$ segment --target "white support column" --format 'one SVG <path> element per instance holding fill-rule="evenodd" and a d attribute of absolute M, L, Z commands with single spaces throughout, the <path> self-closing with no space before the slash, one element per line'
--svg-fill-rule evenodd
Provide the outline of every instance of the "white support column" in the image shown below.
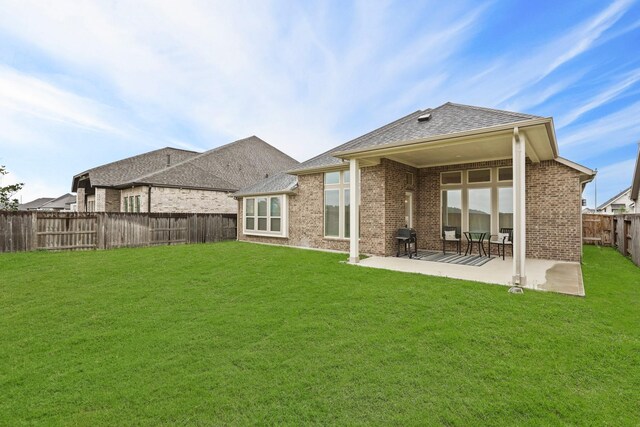
<path fill-rule="evenodd" d="M 359 164 L 358 160 L 352 159 L 350 161 L 350 244 L 350 252 L 349 263 L 359 263 L 359 205 L 360 181 Z"/>
<path fill-rule="evenodd" d="M 525 269 L 526 251 L 526 187 L 525 183 L 526 171 L 526 143 L 524 134 L 520 134 L 518 128 L 515 127 L 512 141 L 513 149 L 513 210 L 514 214 L 513 235 L 513 284 L 522 287 L 526 286 L 526 273 Z"/>

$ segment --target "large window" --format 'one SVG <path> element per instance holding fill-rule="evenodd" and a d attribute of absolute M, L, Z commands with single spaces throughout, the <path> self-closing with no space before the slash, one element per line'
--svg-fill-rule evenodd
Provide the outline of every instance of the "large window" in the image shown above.
<path fill-rule="evenodd" d="M 501 187 L 498 191 L 498 201 L 499 223 L 499 228 L 513 228 L 513 191 L 512 187 Z"/>
<path fill-rule="evenodd" d="M 491 233 L 491 188 L 473 188 L 468 190 L 468 230 L 472 232 L 482 232 Z"/>
<path fill-rule="evenodd" d="M 286 199 L 282 194 L 276 196 L 269 196 L 245 198 L 244 215 L 244 226 L 245 234 L 249 234 L 272 235 L 285 237 L 284 215 L 285 211 L 284 206 Z"/>
<path fill-rule="evenodd" d="M 462 222 L 462 190 L 442 190 L 442 226 L 454 226 L 461 230 Z"/>
<path fill-rule="evenodd" d="M 513 192 L 510 182 L 512 178 L 512 167 L 484 168 L 462 171 L 447 171 L 440 174 L 442 211 L 441 226 L 457 226 L 461 231 L 482 232 L 490 234 L 496 234 L 500 228 L 513 228 Z"/>
<path fill-rule="evenodd" d="M 324 192 L 324 233 L 325 237 L 345 238 L 350 238 L 350 197 L 349 182 L 350 178 L 349 171 L 325 173 L 324 178 L 325 189 Z"/>

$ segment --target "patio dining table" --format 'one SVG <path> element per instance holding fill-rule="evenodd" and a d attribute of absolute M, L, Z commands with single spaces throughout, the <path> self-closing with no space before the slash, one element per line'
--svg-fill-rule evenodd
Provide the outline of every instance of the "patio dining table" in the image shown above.
<path fill-rule="evenodd" d="M 467 240 L 467 247 L 464 255 L 471 255 L 473 251 L 473 245 L 477 243 L 478 249 L 478 256 L 482 256 L 483 251 L 485 256 L 487 256 L 487 252 L 484 248 L 483 242 L 488 233 L 486 232 L 464 232 L 465 237 Z"/>

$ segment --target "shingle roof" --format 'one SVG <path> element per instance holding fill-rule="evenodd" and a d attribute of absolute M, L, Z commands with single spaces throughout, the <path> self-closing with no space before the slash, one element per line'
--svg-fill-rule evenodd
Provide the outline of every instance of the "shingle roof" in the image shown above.
<path fill-rule="evenodd" d="M 278 150 L 256 136 L 251 136 L 202 153 L 194 153 L 181 161 L 166 165 L 166 154 L 162 164 L 154 163 L 155 168 L 147 172 L 133 176 L 129 175 L 124 179 L 113 181 L 107 186 L 122 187 L 133 185 L 150 185 L 192 188 L 200 188 L 233 191 L 255 183 L 268 175 L 297 166 L 299 162 Z M 95 186 L 93 175 L 89 170 L 91 184 Z"/>
<path fill-rule="evenodd" d="M 73 192 L 77 191 L 78 180 L 81 176 L 88 175 L 91 185 L 95 187 L 111 187 L 120 185 L 124 183 L 130 182 L 136 178 L 159 170 L 166 167 L 167 163 L 167 156 L 170 156 L 170 163 L 175 164 L 196 156 L 197 152 L 166 147 L 96 167 L 81 173 L 74 176 L 72 187 Z"/>
<path fill-rule="evenodd" d="M 39 208 L 44 209 L 63 209 L 68 208 L 69 203 L 74 203 L 76 200 L 76 196 L 72 194 L 68 193 L 64 195 L 54 199 L 44 204 Z"/>
<path fill-rule="evenodd" d="M 384 126 L 339 146 L 302 163 L 295 171 L 301 171 L 314 168 L 341 164 L 342 160 L 333 156 L 334 153 L 341 151 L 379 147 L 389 144 L 473 130 L 504 124 L 515 123 L 526 120 L 541 118 L 540 116 L 459 104 L 448 102 L 434 109 L 419 110 Z M 419 121 L 417 118 L 428 113 L 430 114 L 429 120 Z"/>
<path fill-rule="evenodd" d="M 54 198 L 44 197 L 42 198 L 38 198 L 32 201 L 22 204 L 19 205 L 18 210 L 23 210 L 38 209 L 44 204 L 53 200 L 54 200 Z"/>
<path fill-rule="evenodd" d="M 236 190 L 253 184 L 263 179 L 268 175 L 297 166 L 299 162 L 275 148 L 256 136 L 252 136 L 217 148 L 210 150 L 184 162 L 135 180 L 136 183 L 167 184 L 174 182 L 179 182 L 184 186 L 211 188 L 230 190 Z"/>
<path fill-rule="evenodd" d="M 632 187 L 628 187 L 617 194 L 602 204 L 595 209 L 599 210 L 603 209 L 617 199 L 625 194 L 625 193 L 630 192 L 631 188 Z"/>
<path fill-rule="evenodd" d="M 291 192 L 297 185 L 297 176 L 291 175 L 284 172 L 279 172 L 274 175 L 260 181 L 250 186 L 244 188 L 232 195 L 239 197 L 250 195 L 264 194 L 283 193 Z"/>

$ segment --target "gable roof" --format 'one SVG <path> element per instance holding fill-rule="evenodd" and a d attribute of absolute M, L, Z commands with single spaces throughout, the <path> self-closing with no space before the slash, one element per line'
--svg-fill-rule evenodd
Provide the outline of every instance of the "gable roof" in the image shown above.
<path fill-rule="evenodd" d="M 274 173 L 294 167 L 300 163 L 256 136 L 252 136 L 213 149 L 180 163 L 137 179 L 134 183 L 160 185 L 174 185 L 188 187 L 221 189 L 234 191 L 253 184 Z"/>
<path fill-rule="evenodd" d="M 32 201 L 22 204 L 19 205 L 18 210 L 22 210 L 21 211 L 25 210 L 38 209 L 44 204 L 53 200 L 55 199 L 53 198 L 48 197 L 44 197 L 42 198 L 38 198 Z"/>
<path fill-rule="evenodd" d="M 202 153 L 189 152 L 182 161 L 172 162 L 168 167 L 166 161 L 166 151 L 158 150 L 162 155 L 159 162 L 156 155 L 148 157 L 145 161 L 147 167 L 144 173 L 132 174 L 120 174 L 118 179 L 111 180 L 107 186 L 119 188 L 136 185 L 151 185 L 168 187 L 191 188 L 231 191 L 253 184 L 271 174 L 294 167 L 299 164 L 296 160 L 285 154 L 256 136 L 252 136 L 213 149 Z M 89 176 L 92 186 L 99 186 L 95 182 L 90 169 Z M 112 164 L 99 167 L 105 170 Z M 100 170 L 101 176 L 107 175 L 104 171 Z M 111 176 L 118 175 L 111 172 Z M 116 169 L 120 169 L 119 163 Z"/>
<path fill-rule="evenodd" d="M 602 204 L 597 207 L 596 210 L 600 210 L 605 208 L 609 205 L 611 204 L 619 198 L 623 196 L 631 190 L 631 187 L 630 187 L 623 190 Z"/>
<path fill-rule="evenodd" d="M 542 117 L 526 114 L 447 102 L 439 107 L 432 109 L 419 110 L 366 134 L 354 139 L 304 162 L 299 167 L 291 172 L 298 173 L 307 170 L 340 165 L 344 162 L 332 154 L 343 151 L 382 147 L 386 145 L 424 138 L 482 129 L 494 126 L 515 123 L 535 119 L 542 119 Z M 418 119 L 428 115 L 428 119 L 423 120 Z"/>
<path fill-rule="evenodd" d="M 92 187 L 110 187 L 117 186 L 130 181 L 136 178 L 167 167 L 167 161 L 174 163 L 183 161 L 199 154 L 193 151 L 184 150 L 168 147 L 163 148 L 120 160 L 96 167 L 75 175 L 73 179 L 72 188 L 73 192 L 77 191 L 79 179 L 86 175 Z"/>
<path fill-rule="evenodd" d="M 39 208 L 44 209 L 64 209 L 69 207 L 69 204 L 76 202 L 76 196 L 72 194 L 68 193 L 64 195 L 54 199 L 44 204 Z"/>

